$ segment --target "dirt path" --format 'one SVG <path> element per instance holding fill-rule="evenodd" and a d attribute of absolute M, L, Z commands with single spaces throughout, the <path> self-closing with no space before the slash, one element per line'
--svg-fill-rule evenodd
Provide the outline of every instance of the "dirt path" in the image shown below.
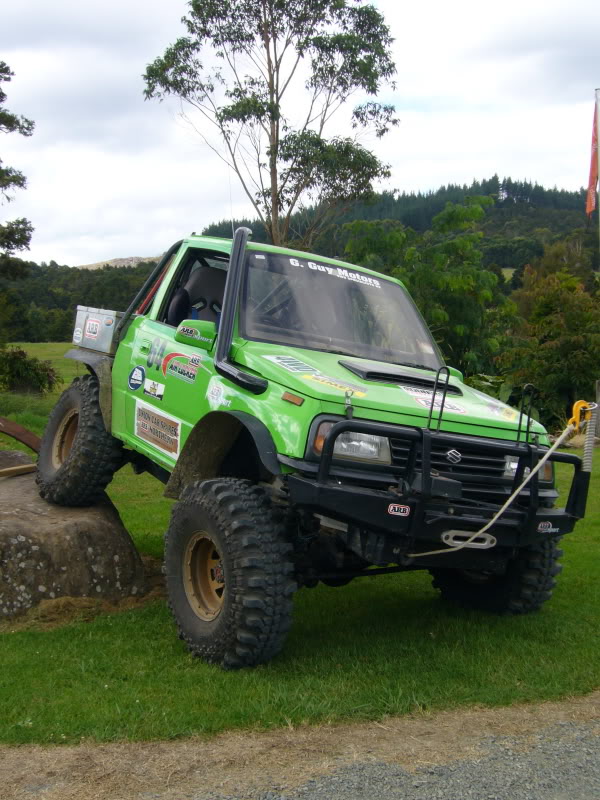
<path fill-rule="evenodd" d="M 409 771 L 432 765 L 449 764 L 463 759 L 482 758 L 488 753 L 492 738 L 507 736 L 519 738 L 519 747 L 528 748 L 528 739 L 542 730 L 561 723 L 585 723 L 600 719 L 600 690 L 590 695 L 566 701 L 498 709 L 477 709 L 388 719 L 380 723 L 278 730 L 269 732 L 228 733 L 209 740 L 198 738 L 175 742 L 133 743 L 55 747 L 0 747 L 0 796 L 5 800 L 40 798 L 47 800 L 176 800 L 224 795 L 236 798 L 252 797 L 274 790 L 272 797 L 280 797 L 282 792 L 293 790 L 311 779 L 318 779 L 346 766 L 383 762 L 400 766 Z"/>

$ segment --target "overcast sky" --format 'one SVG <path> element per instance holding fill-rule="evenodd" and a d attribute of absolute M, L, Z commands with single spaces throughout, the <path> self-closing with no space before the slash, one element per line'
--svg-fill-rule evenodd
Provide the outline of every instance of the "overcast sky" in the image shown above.
<path fill-rule="evenodd" d="M 180 19 L 187 9 L 183 0 L 4 0 L 0 17 L 0 56 L 16 74 L 6 88 L 8 109 L 33 119 L 37 125 L 33 137 L 4 136 L 0 142 L 2 161 L 25 172 L 29 187 L 0 209 L 0 221 L 26 215 L 35 227 L 29 259 L 79 265 L 117 257 L 158 255 L 180 237 L 226 217 L 255 215 L 232 174 L 179 118 L 176 102 L 143 101 L 144 68 L 184 31 Z M 465 183 L 497 174 L 572 190 L 587 184 L 595 87 L 600 86 L 600 1 L 591 0 L 504 0 L 496 5 L 475 0 L 432 0 L 423 3 L 375 0 L 392 30 L 397 71 L 397 92 L 383 99 L 395 103 L 402 124 L 380 142 L 368 143 L 393 169 L 387 189 L 432 191 L 447 183 Z"/>

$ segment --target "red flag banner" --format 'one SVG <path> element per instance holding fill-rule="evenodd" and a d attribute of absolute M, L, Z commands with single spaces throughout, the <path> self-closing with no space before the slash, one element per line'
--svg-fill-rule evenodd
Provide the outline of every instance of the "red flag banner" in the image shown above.
<path fill-rule="evenodd" d="M 597 116 L 597 108 L 595 105 L 594 114 L 594 120 L 592 138 L 591 160 L 586 205 L 586 212 L 590 217 L 596 206 L 596 187 L 598 180 L 598 139 Z"/>

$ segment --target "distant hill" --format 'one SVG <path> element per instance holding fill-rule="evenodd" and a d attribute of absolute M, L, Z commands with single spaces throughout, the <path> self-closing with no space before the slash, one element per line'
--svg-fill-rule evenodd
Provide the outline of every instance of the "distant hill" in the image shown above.
<path fill-rule="evenodd" d="M 76 268 L 94 270 L 108 266 L 109 267 L 134 267 L 143 262 L 158 261 L 161 256 L 150 256 L 148 257 L 138 257 L 116 258 L 95 263 L 77 266 Z"/>
<path fill-rule="evenodd" d="M 480 227 L 483 236 L 484 264 L 495 263 L 500 267 L 518 268 L 523 263 L 521 258 L 514 258 L 515 247 L 523 252 L 523 239 L 527 240 L 528 250 L 524 257 L 527 261 L 541 253 L 542 245 L 568 235 L 578 229 L 592 229 L 597 232 L 597 215 L 590 223 L 585 216 L 585 190 L 569 191 L 555 188 L 547 189 L 539 185 L 496 176 L 475 182 L 470 185 L 446 185 L 433 192 L 413 193 L 386 191 L 373 195 L 369 202 L 357 202 L 345 211 L 337 220 L 315 243 L 313 251 L 321 255 L 334 256 L 343 252 L 345 242 L 343 225 L 356 220 L 394 220 L 421 233 L 430 228 L 434 217 L 443 210 L 447 202 L 463 203 L 468 196 L 492 196 L 495 204 L 486 210 L 486 215 Z M 235 228 L 240 224 L 253 229 L 253 241 L 264 242 L 266 238 L 265 229 L 259 221 L 246 219 L 234 222 Z M 205 235 L 231 236 L 231 220 L 222 220 L 203 229 Z M 302 233 L 311 217 L 311 208 L 292 217 L 291 229 Z M 501 258 L 498 250 L 499 243 L 505 249 Z M 486 253 L 494 247 L 493 257 Z M 536 243 L 540 252 L 534 252 Z"/>

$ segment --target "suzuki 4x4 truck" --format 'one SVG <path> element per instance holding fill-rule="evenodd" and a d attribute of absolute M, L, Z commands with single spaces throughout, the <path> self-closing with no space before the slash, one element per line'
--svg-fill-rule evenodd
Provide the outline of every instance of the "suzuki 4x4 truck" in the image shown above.
<path fill-rule="evenodd" d="M 291 620 L 292 596 L 298 587 L 341 586 L 358 577 L 399 571 L 430 570 L 435 588 L 454 603 L 497 612 L 527 613 L 538 609 L 549 597 L 560 569 L 558 541 L 584 514 L 590 471 L 576 455 L 549 451 L 546 429 L 529 417 L 466 385 L 459 371 L 444 365 L 439 349 L 400 281 L 338 260 L 250 242 L 248 229 L 239 228 L 232 241 L 193 235 L 170 248 L 125 313 L 78 306 L 73 348 L 66 355 L 83 363 L 89 374 L 75 379 L 54 408 L 42 441 L 37 478 L 41 496 L 54 504 L 92 505 L 126 461 L 166 483 L 165 495 L 176 499 L 165 543 L 165 570 L 169 604 L 182 637 L 195 655 L 228 668 L 256 665 L 273 657 L 281 648 Z M 553 462 L 572 464 L 574 475 L 566 508 L 555 508 Z"/>

